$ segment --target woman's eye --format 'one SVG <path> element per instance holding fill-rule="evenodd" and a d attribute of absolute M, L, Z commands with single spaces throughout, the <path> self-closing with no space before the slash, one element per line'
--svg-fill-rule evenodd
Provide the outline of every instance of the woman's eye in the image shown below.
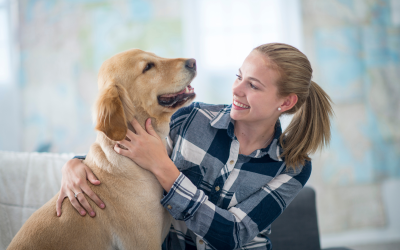
<path fill-rule="evenodd" d="M 250 87 L 254 89 L 256 89 L 258 88 L 251 83 L 249 83 Z"/>
<path fill-rule="evenodd" d="M 143 72 L 144 73 L 152 68 L 154 65 L 153 63 L 148 63 L 144 69 Z"/>
<path fill-rule="evenodd" d="M 237 78 L 240 80 L 241 80 L 241 76 L 236 74 Z"/>

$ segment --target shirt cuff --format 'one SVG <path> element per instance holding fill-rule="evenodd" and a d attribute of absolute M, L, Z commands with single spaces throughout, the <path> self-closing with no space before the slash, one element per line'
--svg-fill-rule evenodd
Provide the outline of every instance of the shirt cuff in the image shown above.
<path fill-rule="evenodd" d="M 82 156 L 75 156 L 71 159 L 78 159 L 85 160 L 86 159 L 86 155 Z"/>
<path fill-rule="evenodd" d="M 162 206 L 167 209 L 174 218 L 178 220 L 186 220 L 190 219 L 200 206 L 203 203 L 207 200 L 207 197 L 202 190 L 198 189 L 184 174 L 180 173 L 170 190 L 164 197 L 161 201 Z"/>

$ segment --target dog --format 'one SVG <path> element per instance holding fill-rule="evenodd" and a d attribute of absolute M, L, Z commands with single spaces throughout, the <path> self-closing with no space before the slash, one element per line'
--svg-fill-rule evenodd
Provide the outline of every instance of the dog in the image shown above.
<path fill-rule="evenodd" d="M 62 206 L 64 215 L 56 217 L 56 201 L 59 195 L 57 194 L 30 217 L 15 236 L 7 249 L 11 250 L 18 249 L 88 249 L 161 249 L 161 245 L 169 230 L 172 218 L 160 203 L 163 193 L 163 189 L 153 174 L 141 168 L 128 158 L 116 153 L 113 148 L 116 142 L 124 139 L 129 128 L 134 132 L 130 122 L 134 117 L 144 127 L 146 119 L 151 117 L 153 127 L 164 142 L 169 132 L 169 124 L 172 114 L 181 107 L 189 105 L 196 95 L 190 84 L 196 74 L 196 60 L 182 58 L 168 59 L 137 49 L 132 49 L 113 56 L 102 64 L 98 77 L 99 96 L 95 105 L 95 113 L 97 136 L 96 142 L 92 144 L 84 162 L 101 181 L 101 185 L 95 186 L 88 182 L 92 189 L 108 207 L 104 210 L 100 209 L 84 194 L 96 213 L 96 217 L 80 216 L 68 199 L 64 199 Z"/>

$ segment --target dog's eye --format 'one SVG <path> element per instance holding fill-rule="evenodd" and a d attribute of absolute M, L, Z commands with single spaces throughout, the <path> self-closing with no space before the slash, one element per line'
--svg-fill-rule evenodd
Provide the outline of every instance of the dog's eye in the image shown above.
<path fill-rule="evenodd" d="M 147 63 L 146 67 L 144 68 L 143 73 L 144 73 L 149 70 L 154 66 L 154 63 Z"/>

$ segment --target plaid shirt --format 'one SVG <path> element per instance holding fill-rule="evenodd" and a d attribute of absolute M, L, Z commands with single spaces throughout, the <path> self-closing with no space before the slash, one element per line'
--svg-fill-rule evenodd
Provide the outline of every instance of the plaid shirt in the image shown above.
<path fill-rule="evenodd" d="M 311 173 L 311 162 L 307 161 L 305 165 L 294 171 L 286 168 L 285 161 L 278 156 L 283 152 L 278 142 L 282 132 L 279 120 L 276 124 L 274 137 L 271 143 L 265 148 L 256 150 L 249 155 L 239 154 L 239 143 L 234 133 L 234 122 L 230 117 L 231 105 L 213 105 L 201 103 L 193 103 L 189 106 L 178 110 L 172 117 L 170 125 L 170 133 L 167 139 L 170 148 L 171 158 L 181 173 L 174 183 L 170 191 L 166 193 L 161 202 L 174 218 L 169 232 L 162 249 L 184 250 L 202 249 L 272 249 L 271 243 L 267 236 L 270 232 L 270 225 L 284 210 L 299 192 L 307 181 Z"/>

